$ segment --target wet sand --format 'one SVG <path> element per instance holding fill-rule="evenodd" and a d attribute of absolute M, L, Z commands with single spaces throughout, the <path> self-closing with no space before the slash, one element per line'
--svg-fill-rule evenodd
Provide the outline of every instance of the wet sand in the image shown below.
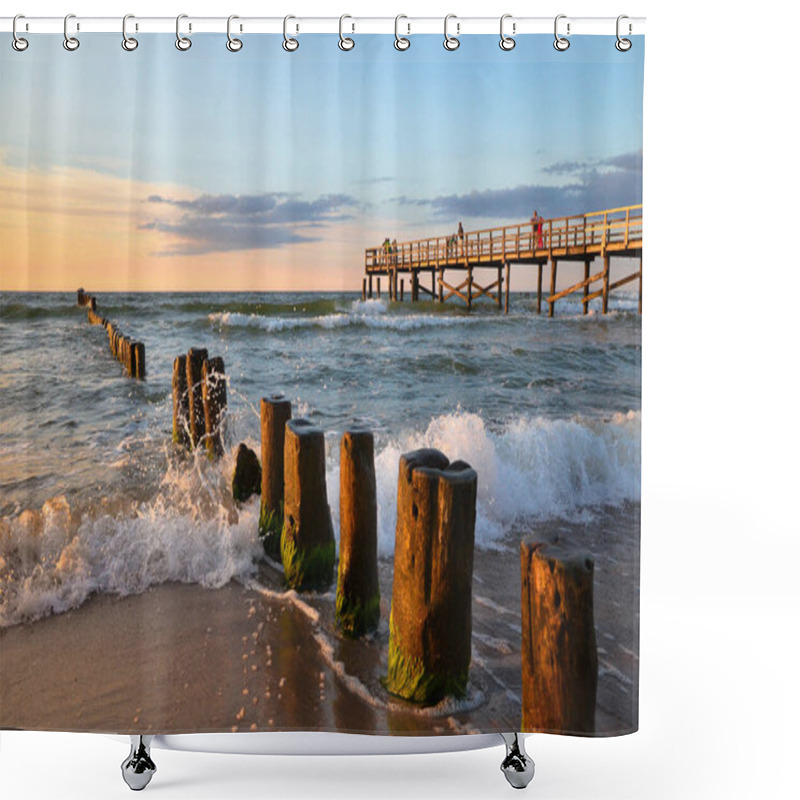
<path fill-rule="evenodd" d="M 504 550 L 477 552 L 473 596 L 473 654 L 468 697 L 421 710 L 386 694 L 379 679 L 386 674 L 392 562 L 381 561 L 382 623 L 372 640 L 352 642 L 337 637 L 333 622 L 334 593 L 299 596 L 282 591 L 280 571 L 266 562 L 248 587 L 235 582 L 214 591 L 195 585 L 165 584 L 128 598 L 95 596 L 77 610 L 0 631 L 0 727 L 48 730 L 154 733 L 302 730 L 415 735 L 520 730 L 520 582 L 518 550 L 512 544 Z M 638 619 L 628 612 L 632 603 L 638 608 L 638 504 L 606 511 L 585 524 L 550 522 L 535 531 L 540 538 L 559 537 L 595 554 L 595 611 L 600 667 L 596 722 L 598 735 L 630 732 L 637 727 Z"/>

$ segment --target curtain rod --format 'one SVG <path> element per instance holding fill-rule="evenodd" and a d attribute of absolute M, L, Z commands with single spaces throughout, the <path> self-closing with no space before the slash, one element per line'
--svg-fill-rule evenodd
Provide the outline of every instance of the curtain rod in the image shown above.
<path fill-rule="evenodd" d="M 397 20 L 393 17 L 359 17 L 347 15 L 341 25 L 345 34 L 394 34 L 397 23 L 399 35 L 430 34 L 444 34 L 444 17 L 422 17 L 402 16 Z M 574 17 L 559 15 L 559 35 L 615 35 L 617 31 L 617 17 Z M 460 17 L 451 14 L 448 29 L 451 35 L 488 34 L 500 34 L 500 17 Z M 507 35 L 554 34 L 555 17 L 516 17 L 506 15 L 504 29 Z M 69 33 L 122 33 L 122 17 L 83 17 L 75 15 L 69 18 Z M 238 34 L 282 34 L 284 30 L 284 17 L 242 17 L 233 20 L 232 30 Z M 298 16 L 291 19 L 288 30 L 292 33 L 319 33 L 338 34 L 340 30 L 340 17 L 312 17 Z M 63 17 L 22 17 L 17 20 L 17 34 L 64 33 L 65 21 Z M 132 17 L 127 22 L 127 33 L 176 33 L 176 17 Z M 202 33 L 226 33 L 228 29 L 228 17 L 202 17 L 187 15 L 180 21 L 183 34 Z M 627 36 L 644 34 L 645 17 L 624 17 L 621 34 Z M 13 28 L 13 17 L 1 17 L 0 31 L 11 32 Z"/>

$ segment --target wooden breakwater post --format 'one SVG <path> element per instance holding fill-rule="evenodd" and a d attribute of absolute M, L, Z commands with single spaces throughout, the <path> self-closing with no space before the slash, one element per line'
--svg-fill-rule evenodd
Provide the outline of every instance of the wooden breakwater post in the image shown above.
<path fill-rule="evenodd" d="M 417 703 L 432 706 L 447 695 L 464 696 L 467 685 L 471 655 L 473 554 L 477 490 L 477 474 L 468 464 L 458 461 L 451 464 L 441 451 L 424 449 L 402 455 L 399 466 L 397 520 L 387 677 L 384 684 L 389 692 Z"/>
<path fill-rule="evenodd" d="M 330 510 L 327 499 L 324 433 L 306 418 L 295 418 L 286 423 L 284 458 L 285 480 L 284 505 L 284 521 L 281 538 L 281 558 L 288 587 L 299 590 L 326 590 L 333 581 L 335 546 Z"/>
<path fill-rule="evenodd" d="M 352 425 L 343 433 L 340 445 L 340 545 L 335 614 L 338 627 L 346 636 L 357 637 L 376 629 L 380 619 L 380 593 L 378 581 L 377 550 L 377 500 L 374 455 L 374 435 L 366 426 Z"/>
<path fill-rule="evenodd" d="M 259 521 L 259 531 L 266 554 L 277 561 L 281 561 L 281 536 L 284 518 L 284 455 L 286 424 L 292 417 L 291 402 L 282 395 L 278 394 L 261 398 L 260 409 L 262 482 L 261 491 L 261 507 Z"/>
<path fill-rule="evenodd" d="M 134 377 L 141 379 L 145 377 L 146 373 L 146 366 L 145 347 L 143 342 L 137 341 L 133 343 L 133 365 L 135 370 Z"/>
<path fill-rule="evenodd" d="M 232 481 L 232 497 L 238 502 L 244 502 L 254 495 L 260 493 L 261 483 L 261 468 L 256 454 L 245 443 L 240 443 L 237 449 L 235 460 L 235 466 Z"/>
<path fill-rule="evenodd" d="M 189 447 L 191 443 L 188 421 L 189 417 L 187 379 L 186 356 L 182 355 L 175 358 L 173 365 L 172 388 L 173 410 L 173 442 Z"/>
<path fill-rule="evenodd" d="M 210 458 L 215 458 L 221 456 L 224 450 L 223 445 L 223 431 L 224 419 L 227 408 L 227 397 L 224 362 L 221 357 L 213 357 L 203 361 L 201 373 L 201 390 L 203 406 L 206 450 Z"/>
<path fill-rule="evenodd" d="M 192 448 L 197 447 L 205 434 L 205 419 L 202 396 L 202 363 L 208 359 L 208 350 L 199 348 L 190 348 L 186 357 L 188 404 L 188 416 L 190 440 Z"/>
<path fill-rule="evenodd" d="M 531 537 L 523 540 L 520 547 L 522 587 L 522 675 L 523 692 L 522 731 L 594 733 L 598 669 L 596 639 L 593 614 L 593 559 L 586 553 L 572 552 L 558 543 L 540 542 Z"/>

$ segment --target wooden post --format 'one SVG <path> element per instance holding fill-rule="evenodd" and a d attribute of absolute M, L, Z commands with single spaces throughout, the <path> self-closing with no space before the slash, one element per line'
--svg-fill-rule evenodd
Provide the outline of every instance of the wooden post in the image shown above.
<path fill-rule="evenodd" d="M 537 300 L 537 313 L 541 313 L 542 288 L 543 268 L 543 264 L 539 262 L 538 267 L 538 277 Z"/>
<path fill-rule="evenodd" d="M 431 272 L 432 285 L 431 286 L 431 300 L 435 302 L 436 294 L 436 271 L 432 269 Z"/>
<path fill-rule="evenodd" d="M 338 575 L 336 601 L 336 623 L 346 636 L 357 637 L 376 629 L 380 619 L 380 596 L 377 561 L 377 503 L 373 432 L 364 426 L 351 426 L 343 434 L 340 446 L 340 538 Z"/>
<path fill-rule="evenodd" d="M 372 275 L 370 274 L 368 278 L 368 295 L 369 299 L 373 299 L 373 286 Z"/>
<path fill-rule="evenodd" d="M 144 379 L 146 375 L 146 370 L 145 347 L 144 343 L 138 341 L 134 343 L 134 357 L 135 377 L 139 379 Z"/>
<path fill-rule="evenodd" d="M 380 277 L 377 277 L 377 298 L 381 298 L 381 281 Z"/>
<path fill-rule="evenodd" d="M 224 450 L 223 445 L 223 431 L 224 419 L 227 408 L 227 397 L 224 361 L 220 356 L 204 360 L 202 367 L 202 386 L 201 386 L 206 436 L 205 440 L 207 453 L 211 459 L 221 456 Z"/>
<path fill-rule="evenodd" d="M 468 298 L 467 303 L 468 310 L 471 310 L 472 306 L 472 298 L 473 276 L 473 270 L 471 266 L 468 269 L 468 283 L 467 294 Z"/>
<path fill-rule="evenodd" d="M 439 272 L 438 300 L 441 305 L 444 301 L 443 296 L 443 285 L 444 275 L 445 269 L 441 269 Z"/>
<path fill-rule="evenodd" d="M 186 358 L 189 430 L 192 447 L 197 447 L 205 433 L 205 421 L 202 398 L 202 363 L 209 357 L 206 349 L 191 348 L 188 352 Z"/>
<path fill-rule="evenodd" d="M 642 314 L 642 289 L 643 267 L 643 259 L 644 258 L 640 257 L 639 283 L 638 309 L 639 316 Z"/>
<path fill-rule="evenodd" d="M 609 283 L 610 275 L 610 255 L 604 255 L 604 271 L 603 284 L 602 307 L 602 313 L 605 315 L 608 309 Z"/>
<path fill-rule="evenodd" d="M 77 291 L 77 305 L 79 306 L 83 306 L 84 304 L 84 289 L 80 287 Z"/>
<path fill-rule="evenodd" d="M 550 296 L 552 296 L 556 293 L 557 271 L 557 259 L 553 258 L 551 260 L 551 271 L 550 292 Z M 554 316 L 554 310 L 555 302 L 549 302 L 548 304 L 549 308 L 548 314 L 549 318 Z"/>
<path fill-rule="evenodd" d="M 331 585 L 334 575 L 335 543 L 326 486 L 325 447 L 323 431 L 307 419 L 297 418 L 286 422 L 284 458 L 285 476 L 284 521 L 281 539 L 281 555 L 286 581 L 289 587 L 298 590 L 312 589 L 325 590 Z"/>
<path fill-rule="evenodd" d="M 173 367 L 172 388 L 173 410 L 173 442 L 188 446 L 190 442 L 188 423 L 188 402 L 187 379 L 186 356 L 182 355 L 174 360 Z"/>
<path fill-rule="evenodd" d="M 529 538 L 521 542 L 522 609 L 522 677 L 523 688 L 522 731 L 584 733 L 594 733 L 598 667 L 593 612 L 593 560 L 589 555 L 570 552 L 557 543 L 542 543 Z"/>
<path fill-rule="evenodd" d="M 509 313 L 510 300 L 509 302 L 510 287 L 511 263 L 507 262 L 505 265 L 506 274 L 505 287 L 505 314 Z"/>
<path fill-rule="evenodd" d="M 590 266 L 591 262 L 587 260 L 583 263 L 585 264 L 584 277 L 584 281 L 588 281 L 590 274 Z M 587 316 L 589 309 L 589 304 L 586 300 L 583 304 L 583 314 Z M 583 295 L 585 299 L 589 293 L 589 286 L 587 282 L 583 289 Z"/>
<path fill-rule="evenodd" d="M 400 302 L 404 302 L 404 279 L 400 279 Z M 413 298 L 413 289 L 412 291 L 412 300 Z"/>
<path fill-rule="evenodd" d="M 502 265 L 497 268 L 497 284 L 498 288 L 497 299 L 497 307 L 502 309 L 503 282 L 503 270 Z"/>
<path fill-rule="evenodd" d="M 365 277 L 363 280 L 362 278 L 362 302 L 366 300 L 367 296 L 367 289 L 366 287 L 367 281 Z"/>
<path fill-rule="evenodd" d="M 241 442 L 236 450 L 235 465 L 232 480 L 232 495 L 234 500 L 238 502 L 245 502 L 254 495 L 260 493 L 261 481 L 261 469 L 256 453 Z"/>
<path fill-rule="evenodd" d="M 467 684 L 471 654 L 471 609 L 477 474 L 464 462 L 449 463 L 447 458 L 438 450 L 420 450 L 402 455 L 399 466 L 397 520 L 387 679 L 385 685 L 389 692 L 412 701 L 428 705 L 437 703 L 447 695 L 463 696 Z"/>
<path fill-rule="evenodd" d="M 260 409 L 261 431 L 261 461 L 262 471 L 261 508 L 259 522 L 259 531 L 266 554 L 277 561 L 281 560 L 280 542 L 284 515 L 284 455 L 286 423 L 291 419 L 292 414 L 290 401 L 280 394 L 261 398 Z"/>

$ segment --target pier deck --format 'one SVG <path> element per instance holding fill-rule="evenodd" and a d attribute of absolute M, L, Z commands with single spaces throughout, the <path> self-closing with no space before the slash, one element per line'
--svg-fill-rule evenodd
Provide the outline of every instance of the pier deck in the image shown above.
<path fill-rule="evenodd" d="M 404 299 L 404 273 L 410 276 L 412 302 L 418 300 L 421 291 L 441 303 L 454 296 L 465 302 L 468 308 L 480 297 L 485 296 L 508 312 L 512 265 L 535 265 L 538 269 L 537 311 L 541 312 L 542 298 L 548 303 L 549 316 L 553 316 L 556 301 L 574 292 L 582 291 L 583 312 L 587 314 L 591 300 L 602 296 L 602 312 L 607 313 L 609 295 L 612 290 L 639 279 L 639 310 L 641 314 L 642 270 L 642 204 L 559 218 L 530 220 L 524 223 L 410 241 L 365 249 L 365 277 L 362 284 L 362 296 L 373 297 L 373 278 L 377 278 L 377 293 L 380 297 L 380 275 L 388 278 L 390 300 Z M 556 293 L 557 266 L 559 261 L 584 261 L 584 280 Z M 612 282 L 611 277 L 611 256 L 639 258 L 639 269 Z M 475 281 L 473 273 L 477 269 L 496 270 L 496 280 L 483 286 Z M 456 285 L 446 282 L 446 270 L 466 271 L 466 277 Z M 550 293 L 545 297 L 542 290 L 543 268 L 549 261 L 550 267 Z M 591 262 L 597 257 L 603 258 L 603 268 L 590 275 Z M 430 290 L 420 282 L 420 273 L 431 273 Z M 602 283 L 601 288 L 592 290 L 594 283 Z"/>

